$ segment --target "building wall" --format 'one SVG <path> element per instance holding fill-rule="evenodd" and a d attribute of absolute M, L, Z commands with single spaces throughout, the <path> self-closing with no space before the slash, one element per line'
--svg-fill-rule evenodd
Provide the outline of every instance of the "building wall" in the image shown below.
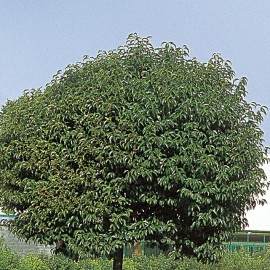
<path fill-rule="evenodd" d="M 28 243 L 19 240 L 14 234 L 10 233 L 8 229 L 4 226 L 0 226 L 0 237 L 2 237 L 4 242 L 7 246 L 11 248 L 15 251 L 24 256 L 29 253 L 39 253 L 52 254 L 52 249 L 53 247 L 41 245 L 37 245 L 32 242 Z"/>

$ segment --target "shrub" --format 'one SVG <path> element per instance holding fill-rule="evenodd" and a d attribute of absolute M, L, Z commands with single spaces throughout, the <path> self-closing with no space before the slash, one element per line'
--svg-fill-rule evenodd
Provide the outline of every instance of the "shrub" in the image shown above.
<path fill-rule="evenodd" d="M 252 255 L 247 251 L 242 249 L 237 252 L 230 253 L 230 252 L 225 253 L 219 262 L 214 264 L 204 264 L 196 260 L 196 258 L 189 258 L 185 257 L 176 261 L 171 256 L 160 255 L 156 257 L 133 254 L 132 257 L 124 259 L 123 270 L 203 270 L 270 270 L 270 249 L 262 252 L 257 252 Z M 112 260 L 99 258 L 95 259 L 85 258 L 87 259 L 81 259 L 77 262 L 61 255 L 55 255 L 51 256 L 43 254 L 28 254 L 25 258 L 13 251 L 3 243 L 0 238 L 0 270 L 112 270 Z"/>
<path fill-rule="evenodd" d="M 19 269 L 22 270 L 50 270 L 49 266 L 47 265 L 45 261 L 44 261 L 36 255 L 32 254 L 28 254 L 26 257 L 21 260 Z"/>
<path fill-rule="evenodd" d="M 0 269 L 5 270 L 17 270 L 18 263 L 20 259 L 20 256 L 16 253 L 14 252 L 8 247 L 4 244 L 2 239 L 0 237 Z"/>
<path fill-rule="evenodd" d="M 45 255 L 39 255 L 39 256 L 49 267 L 49 269 L 56 270 L 74 270 L 76 269 L 74 265 L 75 264 L 73 261 L 66 257 L 62 255 L 55 255 L 51 256 Z"/>
<path fill-rule="evenodd" d="M 155 270 L 160 270 L 162 266 L 162 270 L 175 270 L 179 264 L 179 261 L 177 261 L 170 257 L 168 257 L 164 255 L 160 255 L 156 257 L 155 256 L 151 256 L 147 257 L 148 256 L 138 255 L 135 254 L 129 259 L 124 260 L 124 270 L 144 270 L 148 269 Z"/>
<path fill-rule="evenodd" d="M 60 255 L 47 256 L 49 255 L 39 255 L 39 256 L 49 267 L 49 269 L 54 270 L 111 270 L 112 268 L 112 263 L 110 260 L 104 259 L 81 259 L 77 262 L 70 259 L 64 256 L 59 254 Z"/>
<path fill-rule="evenodd" d="M 229 253 L 225 254 L 219 263 L 218 262 L 219 268 L 217 269 L 240 270 L 250 270 L 254 269 L 259 270 L 265 270 L 270 269 L 270 250 L 263 252 L 258 252 L 251 256 L 248 251 L 243 250 L 241 250 L 237 252 Z"/>

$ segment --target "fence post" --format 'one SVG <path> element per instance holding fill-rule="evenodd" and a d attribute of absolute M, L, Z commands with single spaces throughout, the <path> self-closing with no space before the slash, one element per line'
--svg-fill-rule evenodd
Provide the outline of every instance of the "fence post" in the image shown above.
<path fill-rule="evenodd" d="M 142 255 L 145 255 L 145 242 L 143 240 L 142 245 Z"/>

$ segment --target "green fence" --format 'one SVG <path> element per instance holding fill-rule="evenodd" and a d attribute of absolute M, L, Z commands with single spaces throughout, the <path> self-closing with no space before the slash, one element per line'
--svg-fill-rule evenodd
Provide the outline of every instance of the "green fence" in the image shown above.
<path fill-rule="evenodd" d="M 232 252 L 237 250 L 242 249 L 246 250 L 252 254 L 255 252 L 260 252 L 265 250 L 266 249 L 270 248 L 270 231 L 247 230 L 243 230 L 233 235 L 231 240 L 227 245 L 228 250 Z"/>
<path fill-rule="evenodd" d="M 233 252 L 238 250 L 243 249 L 247 251 L 251 254 L 264 251 L 266 249 L 270 248 L 270 231 L 244 231 L 244 230 L 234 234 L 232 238 L 228 243 L 224 243 L 226 246 L 228 251 Z M 142 254 L 148 256 L 152 255 L 156 256 L 160 254 L 166 254 L 173 250 L 173 243 L 168 243 L 167 249 L 161 249 L 158 243 L 148 241 L 150 242 L 144 242 L 138 243 L 138 242 L 133 245 L 129 245 L 124 248 L 124 255 L 128 257 L 135 253 Z"/>
<path fill-rule="evenodd" d="M 129 257 L 133 254 L 135 253 L 144 255 L 149 256 L 157 256 L 161 254 L 169 254 L 173 249 L 173 244 L 171 243 L 166 244 L 161 247 L 159 243 L 155 242 L 147 241 L 143 242 L 137 242 L 132 245 L 133 244 L 130 244 L 124 247 L 124 255 L 125 257 Z"/>
<path fill-rule="evenodd" d="M 265 243 L 251 243 L 253 242 L 246 243 L 240 242 L 238 243 L 234 242 L 232 243 L 228 243 L 227 246 L 228 251 L 233 252 L 237 251 L 241 249 L 248 251 L 251 255 L 256 252 L 261 252 L 265 250 L 270 247 L 269 244 Z"/>

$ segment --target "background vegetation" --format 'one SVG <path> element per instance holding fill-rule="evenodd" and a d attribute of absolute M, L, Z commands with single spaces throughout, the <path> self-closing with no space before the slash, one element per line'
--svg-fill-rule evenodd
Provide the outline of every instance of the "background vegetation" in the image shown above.
<path fill-rule="evenodd" d="M 265 252 L 255 253 L 252 257 L 248 252 L 242 251 L 231 253 L 225 253 L 219 263 L 211 264 L 204 264 L 198 261 L 194 258 L 186 258 L 175 260 L 171 257 L 167 257 L 162 255 L 156 257 L 152 256 L 134 255 L 129 258 L 124 258 L 123 266 L 123 270 L 194 270 L 257 270 L 266 270 L 270 269 L 270 250 L 263 251 Z M 1 241 L 0 246 L 0 269 L 3 270 L 112 270 L 112 260 L 104 259 L 82 259 L 76 262 L 62 255 L 55 255 L 51 256 L 47 255 L 28 254 L 27 256 L 23 257 L 19 255 L 6 246 Z"/>

